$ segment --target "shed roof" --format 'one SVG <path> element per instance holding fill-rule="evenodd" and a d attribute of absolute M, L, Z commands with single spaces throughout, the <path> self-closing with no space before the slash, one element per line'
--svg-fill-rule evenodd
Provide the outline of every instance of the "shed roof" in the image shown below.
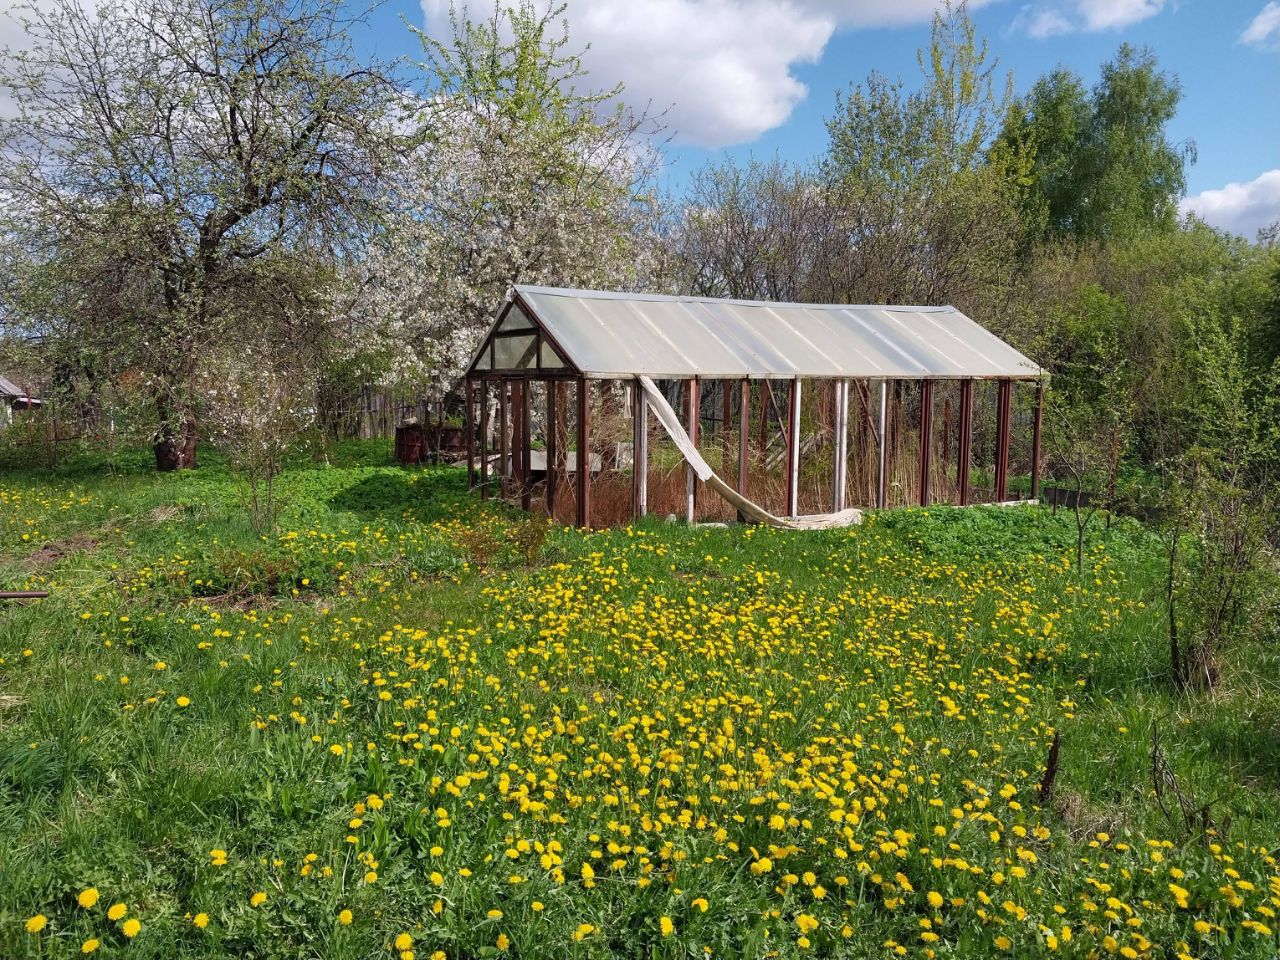
<path fill-rule="evenodd" d="M 27 397 L 27 392 L 2 375 L 0 375 L 0 396 L 15 398 L 23 398 Z"/>
<path fill-rule="evenodd" d="M 953 307 L 818 305 L 622 293 L 517 285 L 470 367 L 474 373 L 505 372 L 517 375 L 578 374 L 591 378 L 624 379 L 645 375 L 656 378 L 747 378 L 1036 379 L 1044 373 L 1038 365 Z"/>

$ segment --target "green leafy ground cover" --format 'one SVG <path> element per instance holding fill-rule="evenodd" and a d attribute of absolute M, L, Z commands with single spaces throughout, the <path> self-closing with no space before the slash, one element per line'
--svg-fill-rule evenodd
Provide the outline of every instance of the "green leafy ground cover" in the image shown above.
<path fill-rule="evenodd" d="M 0 956 L 190 957 L 996 956 L 1275 957 L 1280 899 L 1280 696 L 1272 648 L 1235 650 L 1223 693 L 1203 700 L 1175 698 L 1166 688 L 1158 542 L 1131 520 L 1093 531 L 1083 576 L 1073 568 L 1075 525 L 1042 509 L 911 510 L 872 516 L 862 528 L 801 535 L 748 528 L 705 530 L 654 522 L 588 534 L 546 526 L 467 499 L 459 470 L 381 467 L 385 448 L 351 448 L 329 466 L 298 464 L 282 478 L 288 506 L 274 536 L 252 533 L 231 478 L 214 463 L 188 475 L 104 474 L 92 464 L 0 477 L 0 585 L 50 588 L 53 597 L 0 612 Z M 1053 799 L 1039 793 L 1055 731 L 1062 744 Z"/>

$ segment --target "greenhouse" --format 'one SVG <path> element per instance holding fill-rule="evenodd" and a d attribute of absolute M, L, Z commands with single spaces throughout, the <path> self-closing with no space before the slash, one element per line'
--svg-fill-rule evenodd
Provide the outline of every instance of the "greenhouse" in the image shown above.
<path fill-rule="evenodd" d="M 952 306 L 814 305 L 515 286 L 472 360 L 464 380 L 468 480 L 484 497 L 497 496 L 578 526 L 606 526 L 653 513 L 682 516 L 691 523 L 750 519 L 782 526 L 815 527 L 857 522 L 858 509 L 946 503 L 1001 503 L 1038 496 L 1045 373 L 1038 365 Z"/>

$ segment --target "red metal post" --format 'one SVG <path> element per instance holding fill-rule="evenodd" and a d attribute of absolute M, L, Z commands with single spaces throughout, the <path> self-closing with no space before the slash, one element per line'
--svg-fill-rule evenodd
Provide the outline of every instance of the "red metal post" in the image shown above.
<path fill-rule="evenodd" d="M 1001 379 L 998 386 L 996 455 L 995 476 L 995 499 L 997 503 L 1004 502 L 1007 497 L 1007 481 L 1009 446 L 1011 380 Z"/>
<path fill-rule="evenodd" d="M 961 388 L 958 434 L 958 445 L 957 482 L 959 494 L 959 505 L 966 506 L 969 502 L 969 477 L 971 457 L 973 381 L 965 378 L 961 383 Z"/>
<path fill-rule="evenodd" d="M 931 380 L 926 379 L 921 381 L 920 399 L 921 405 L 920 433 L 919 494 L 921 506 L 928 506 L 930 501 L 930 491 L 933 419 L 933 384 Z"/>
<path fill-rule="evenodd" d="M 576 467 L 577 477 L 577 525 L 581 528 L 589 528 L 591 519 L 590 496 L 590 460 L 588 447 L 590 434 L 589 413 L 588 381 L 581 377 L 578 381 L 577 396 L 578 418 Z"/>
<path fill-rule="evenodd" d="M 1039 380 L 1036 389 L 1033 428 L 1033 445 L 1031 475 L 1031 499 L 1039 499 L 1041 477 L 1042 445 L 1043 406 L 1045 387 L 1044 380 Z"/>

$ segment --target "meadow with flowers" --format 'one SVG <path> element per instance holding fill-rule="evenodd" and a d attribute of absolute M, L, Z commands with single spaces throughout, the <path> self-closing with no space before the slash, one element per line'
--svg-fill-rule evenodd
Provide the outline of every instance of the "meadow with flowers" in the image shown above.
<path fill-rule="evenodd" d="M 330 465 L 297 464 L 281 478 L 288 505 L 274 535 L 253 534 L 230 477 L 213 464 L 191 473 L 12 472 L 0 477 L 0 586 L 51 590 L 49 600 L 0 607 L 0 956 L 431 958 L 976 957 L 1274 958 L 1280 950 L 1280 688 L 1274 650 L 1240 649 L 1213 698 L 1177 698 L 1166 688 L 1159 540 L 1131 519 L 1093 530 L 1083 571 L 1074 568 L 1074 523 L 1043 508 L 910 510 L 870 515 L 861 528 L 801 534 L 755 528 L 695 529 L 656 521 L 592 533 L 556 528 L 467 498 L 460 470 L 386 468 L 375 449 Z"/>

